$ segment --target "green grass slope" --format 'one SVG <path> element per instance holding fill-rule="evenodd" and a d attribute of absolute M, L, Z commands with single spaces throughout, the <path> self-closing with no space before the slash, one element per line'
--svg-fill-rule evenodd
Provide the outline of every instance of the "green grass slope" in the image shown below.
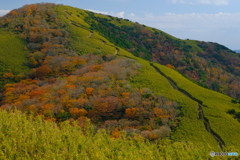
<path fill-rule="evenodd" d="M 238 113 L 240 110 L 239 104 L 235 104 L 231 102 L 232 98 L 227 96 L 199 86 L 188 80 L 180 74 L 173 70 L 161 65 L 157 64 L 156 64 L 160 69 L 163 72 L 169 77 L 175 81 L 179 87 L 183 89 L 189 93 L 194 97 L 198 97 L 196 98 L 204 103 L 202 104 L 207 106 L 208 107 L 204 107 L 203 110 L 212 127 L 212 129 L 218 133 L 222 138 L 226 144 L 227 145 L 233 145 L 239 147 L 240 147 L 239 143 L 240 139 L 239 133 L 240 131 L 240 124 L 237 120 L 232 118 L 232 116 L 226 113 L 226 112 L 231 109 L 235 109 Z"/>
<path fill-rule="evenodd" d="M 195 143 L 195 144 L 203 142 L 211 146 L 215 149 L 219 149 L 216 141 L 209 132 L 207 132 L 204 126 L 203 121 L 199 119 L 198 103 L 194 101 L 171 86 L 167 79 L 157 72 L 147 61 L 132 55 L 132 54 L 120 48 L 117 55 L 120 56 L 135 59 L 143 66 L 141 73 L 131 80 L 132 85 L 140 88 L 144 87 L 149 88 L 156 93 L 160 95 L 164 95 L 171 100 L 177 101 L 182 108 L 181 110 L 183 115 L 180 119 L 180 125 L 176 131 L 170 136 L 177 141 L 190 141 Z M 197 85 L 183 77 L 181 74 L 173 70 L 158 64 L 155 64 L 159 69 L 176 82 L 179 87 L 185 90 L 193 96 L 202 101 L 207 107 L 203 109 L 205 115 L 214 131 L 219 134 L 226 144 L 226 146 L 239 146 L 238 141 L 237 141 L 240 137 L 238 136 L 240 123 L 227 114 L 227 110 L 234 108 L 238 111 L 238 106 L 230 102 L 232 98 L 224 95 L 204 88 Z M 116 48 L 120 47 L 115 46 L 105 38 L 97 33 L 89 29 L 89 25 L 83 20 L 86 15 L 86 11 L 66 6 L 58 6 L 56 8 L 62 20 L 64 20 L 73 36 L 72 39 L 74 48 L 76 48 L 79 54 L 91 53 L 108 53 L 115 54 Z M 192 48 L 193 51 L 202 51 L 200 47 L 198 47 L 196 41 L 186 40 L 186 44 L 194 46 Z M 100 15 L 93 13 L 97 16 L 109 18 L 111 19 L 111 17 Z"/>
<path fill-rule="evenodd" d="M 212 137 L 205 129 L 204 125 L 201 120 L 198 119 L 198 104 L 187 97 L 180 92 L 174 89 L 167 80 L 167 79 L 158 73 L 156 71 L 150 64 L 149 62 L 131 55 L 131 53 L 121 51 L 118 53 L 122 56 L 125 56 L 133 58 L 137 60 L 143 67 L 141 73 L 132 79 L 132 85 L 136 87 L 144 87 L 149 88 L 156 93 L 160 95 L 163 95 L 172 100 L 176 101 L 181 107 L 181 111 L 183 115 L 180 119 L 180 125 L 177 130 L 172 133 L 171 138 L 176 141 L 188 141 L 192 142 L 197 145 L 198 144 L 202 144 L 201 142 L 205 143 L 217 150 L 218 149 L 216 141 Z"/>
<path fill-rule="evenodd" d="M 192 46 L 191 51 L 194 52 L 198 52 L 196 53 L 200 52 L 204 52 L 203 49 L 198 46 L 198 41 L 194 40 L 184 40 L 184 43 L 185 41 L 187 45 Z"/>
<path fill-rule="evenodd" d="M 26 43 L 20 39 L 17 35 L 12 34 L 9 32 L 2 29 L 0 29 L 0 74 L 1 79 L 0 83 L 0 87 L 2 87 L 7 81 L 2 79 L 2 75 L 5 73 L 10 71 L 16 75 L 20 73 L 24 72 L 28 70 L 28 67 L 24 64 L 27 60 L 27 51 L 23 49 L 26 45 Z"/>
<path fill-rule="evenodd" d="M 90 26 L 83 20 L 86 15 L 85 11 L 70 7 L 66 6 L 59 6 L 55 8 L 58 13 L 59 13 L 59 17 L 65 22 L 72 36 L 72 42 L 71 40 L 72 45 L 79 55 L 84 54 L 93 53 L 102 55 L 105 54 L 114 54 L 116 51 L 116 47 L 105 38 L 101 36 L 96 32 L 94 32 L 88 28 L 90 28 Z"/>
<path fill-rule="evenodd" d="M 240 60 L 239 55 L 235 53 L 226 47 L 216 43 L 198 41 L 194 40 L 181 40 L 161 31 L 138 23 L 134 23 L 127 20 L 94 13 L 87 11 L 81 11 L 70 7 L 67 9 L 63 6 L 59 6 L 60 11 L 67 10 L 63 18 L 67 17 L 66 23 L 67 22 L 79 27 L 88 25 L 88 32 L 96 32 L 103 37 L 104 37 L 117 46 L 122 48 L 132 53 L 136 56 L 148 60 L 166 65 L 171 65 L 187 77 L 203 86 L 228 95 L 232 97 L 239 98 L 240 94 L 240 86 L 238 82 L 240 78 L 239 75 L 239 66 Z M 85 36 L 92 35 L 86 32 Z M 75 36 L 77 32 L 72 32 Z M 78 44 L 79 47 L 82 44 Z M 102 49 L 104 48 L 99 47 L 98 48 Z"/>

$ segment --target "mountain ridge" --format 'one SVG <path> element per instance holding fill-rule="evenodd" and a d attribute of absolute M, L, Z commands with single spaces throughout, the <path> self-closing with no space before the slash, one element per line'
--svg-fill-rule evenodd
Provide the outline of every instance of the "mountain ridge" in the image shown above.
<path fill-rule="evenodd" d="M 92 23 L 92 30 L 97 29 L 100 34 L 106 35 L 109 40 L 117 45 L 126 49 L 136 55 L 155 62 L 160 62 L 161 64 L 170 65 L 178 70 L 178 71 L 194 81 L 204 86 L 237 98 L 240 94 L 232 86 L 239 88 L 238 82 L 239 80 L 239 73 L 238 64 L 240 60 L 238 55 L 226 47 L 216 43 L 208 42 L 210 43 L 192 40 L 181 40 L 164 33 L 164 32 L 151 28 L 146 27 L 137 23 L 133 23 L 134 27 L 123 26 L 122 28 L 114 27 L 115 21 L 121 21 L 121 19 L 113 21 L 111 17 L 103 19 L 97 16 L 94 17 L 94 14 L 90 14 L 91 19 L 95 19 L 97 22 Z M 232 83 L 230 84 L 223 83 L 221 79 L 222 74 L 229 81 Z M 219 74 L 212 76 L 214 73 L 216 68 Z M 233 78 L 233 76 L 238 75 L 238 78 Z M 111 32 L 106 28 L 111 28 Z M 126 39 L 130 39 L 131 40 L 126 42 Z M 119 37 L 116 39 L 113 37 Z"/>
<path fill-rule="evenodd" d="M 233 50 L 237 53 L 240 53 L 240 50 Z"/>

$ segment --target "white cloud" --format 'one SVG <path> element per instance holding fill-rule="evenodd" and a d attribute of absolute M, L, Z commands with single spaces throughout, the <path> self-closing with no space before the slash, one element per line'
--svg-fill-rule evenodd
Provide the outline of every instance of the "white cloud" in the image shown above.
<path fill-rule="evenodd" d="M 198 3 L 204 4 L 208 4 L 221 5 L 228 5 L 229 1 L 230 0 L 198 0 Z"/>
<path fill-rule="evenodd" d="M 227 5 L 229 4 L 229 0 L 170 0 L 170 2 L 177 4 L 175 3 L 180 3 L 195 4 L 201 4 L 216 5 Z"/>
<path fill-rule="evenodd" d="M 8 13 L 9 12 L 11 11 L 9 10 L 0 10 L 0 16 L 2 16 Z"/>
<path fill-rule="evenodd" d="M 99 11 L 100 10 L 86 9 L 92 12 L 98 13 L 106 15 L 109 15 L 121 18 L 125 18 L 124 17 L 125 12 L 121 12 L 117 13 L 113 12 Z"/>
<path fill-rule="evenodd" d="M 114 1 L 112 2 L 116 1 L 121 2 L 127 2 L 132 0 L 106 0 L 109 1 Z"/>
<path fill-rule="evenodd" d="M 124 18 L 124 16 L 125 12 L 120 12 L 116 14 L 117 17 Z"/>
<path fill-rule="evenodd" d="M 125 17 L 133 21 L 136 21 L 142 24 L 156 28 L 164 31 L 178 38 L 186 39 L 187 38 L 199 40 L 210 41 L 217 42 L 233 49 L 237 49 L 240 37 L 240 30 L 240 13 L 226 13 L 220 12 L 215 14 L 203 13 L 178 14 L 172 13 L 165 13 L 164 15 L 156 16 L 150 13 L 145 13 L 145 17 L 139 17 L 134 14 L 131 14 Z"/>
<path fill-rule="evenodd" d="M 89 10 L 91 11 L 104 14 L 122 18 L 126 18 L 132 21 L 136 22 L 162 30 L 178 38 L 185 39 L 191 39 L 216 42 L 227 46 L 232 49 L 239 49 L 239 44 L 240 34 L 240 13 L 225 13 L 221 12 L 213 14 L 205 13 L 192 13 L 186 14 L 166 13 L 160 16 L 156 16 L 151 13 L 146 12 L 144 16 L 140 17 L 133 13 L 131 13 L 125 16 L 126 12 L 118 12 L 120 13 L 112 12 L 99 11 L 93 10 Z M 182 0 L 182 2 L 185 1 L 187 0 Z M 207 3 L 207 0 L 204 1 Z M 180 1 L 176 0 L 174 1 Z"/>
<path fill-rule="evenodd" d="M 100 11 L 91 9 L 86 9 L 92 12 L 98 13 L 106 15 L 109 15 L 109 13 L 104 11 Z"/>
<path fill-rule="evenodd" d="M 151 13 L 145 13 L 145 17 L 140 18 L 138 17 L 134 14 L 133 13 L 127 16 L 127 18 L 132 18 L 132 20 L 135 20 L 135 18 L 139 19 L 141 21 L 154 24 L 163 25 L 167 25 L 172 28 L 175 28 L 176 25 L 180 25 L 184 27 L 182 28 L 197 27 L 195 28 L 201 27 L 205 28 L 206 27 L 224 28 L 235 27 L 239 27 L 240 23 L 240 12 L 238 13 L 226 13 L 220 12 L 215 14 L 203 13 L 196 13 L 184 14 L 166 13 L 163 15 L 159 16 L 155 16 Z"/>
<path fill-rule="evenodd" d="M 132 13 L 127 16 L 130 16 L 134 17 L 137 16 L 133 13 Z"/>
<path fill-rule="evenodd" d="M 128 17 L 125 18 L 131 19 L 133 21 L 138 21 L 142 18 L 137 17 L 134 13 L 132 13 L 126 16 Z"/>

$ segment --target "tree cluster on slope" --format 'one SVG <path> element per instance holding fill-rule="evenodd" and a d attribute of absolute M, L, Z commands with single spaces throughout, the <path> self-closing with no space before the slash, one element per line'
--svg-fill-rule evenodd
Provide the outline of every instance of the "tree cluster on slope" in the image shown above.
<path fill-rule="evenodd" d="M 155 95 L 152 91 L 147 88 L 133 89 L 127 80 L 137 74 L 141 66 L 133 60 L 125 59 L 113 59 L 112 56 L 106 56 L 104 61 L 102 57 L 90 54 L 78 57 L 85 63 L 80 66 L 75 67 L 66 74 L 59 77 L 48 75 L 44 75 L 44 78 L 38 74 L 38 78 L 26 79 L 14 84 L 9 84 L 5 85 L 4 98 L 1 109 L 17 109 L 37 115 L 42 115 L 47 119 L 59 122 L 67 120 L 78 120 L 80 124 L 84 124 L 84 122 L 88 117 L 98 127 L 106 128 L 111 134 L 116 134 L 116 131 L 125 130 L 131 135 L 133 133 L 141 133 L 145 138 L 155 139 L 168 136 L 172 128 L 177 127 L 177 116 L 179 113 L 177 103 L 166 99 L 165 97 Z M 44 70 L 42 73 L 46 73 Z"/>
<path fill-rule="evenodd" d="M 153 29 L 151 30 L 142 25 L 136 23 L 131 26 L 122 25 L 120 26 L 115 25 L 115 21 L 121 22 L 120 19 L 109 18 L 104 18 L 97 16 L 91 12 L 87 12 L 89 16 L 84 19 L 91 25 L 92 29 L 97 31 L 112 42 L 139 57 L 158 62 L 171 68 L 174 68 L 191 79 L 203 86 L 226 94 L 236 98 L 240 98 L 240 71 L 239 69 L 240 59 L 239 55 L 233 52 L 227 48 L 219 44 L 202 42 L 196 42 L 204 51 L 196 51 L 184 41 L 173 38 L 160 31 Z"/>
<path fill-rule="evenodd" d="M 25 112 L 37 115 L 43 115 L 45 119 L 58 122 L 77 120 L 82 126 L 88 118 L 99 128 L 107 128 L 114 137 L 117 137 L 119 130 L 126 130 L 131 135 L 134 133 L 140 133 L 145 137 L 151 139 L 161 138 L 169 135 L 171 129 L 177 126 L 178 105 L 174 102 L 168 100 L 164 97 L 156 95 L 146 88 L 138 89 L 133 89 L 128 82 L 129 79 L 138 73 L 141 68 L 139 64 L 132 60 L 124 59 L 116 59 L 113 55 L 97 56 L 90 54 L 81 56 L 77 55 L 70 44 L 70 35 L 64 25 L 53 10 L 54 4 L 40 4 L 36 5 L 27 5 L 22 8 L 12 11 L 7 15 L 0 19 L 1 26 L 14 31 L 27 41 L 26 49 L 29 51 L 29 60 L 26 64 L 32 68 L 30 72 L 18 79 L 19 83 L 10 84 L 6 84 L 4 88 L 3 99 L 1 109 L 18 109 Z M 15 79 L 19 75 L 14 75 L 10 72 L 5 74 L 5 78 Z"/>

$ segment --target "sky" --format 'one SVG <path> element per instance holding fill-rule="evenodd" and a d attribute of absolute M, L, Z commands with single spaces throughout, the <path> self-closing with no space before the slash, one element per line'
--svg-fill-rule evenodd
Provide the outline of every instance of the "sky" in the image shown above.
<path fill-rule="evenodd" d="M 126 19 L 155 28 L 159 29 L 181 39 L 191 39 L 209 42 L 215 42 L 224 45 L 233 50 L 240 50 L 240 0 L 46 0 L 8 0 L 6 1 L 0 2 L 0 16 L 2 16 L 13 9 L 22 7 L 23 5 L 28 4 L 46 2 L 62 4 L 91 11 L 114 16 Z"/>

